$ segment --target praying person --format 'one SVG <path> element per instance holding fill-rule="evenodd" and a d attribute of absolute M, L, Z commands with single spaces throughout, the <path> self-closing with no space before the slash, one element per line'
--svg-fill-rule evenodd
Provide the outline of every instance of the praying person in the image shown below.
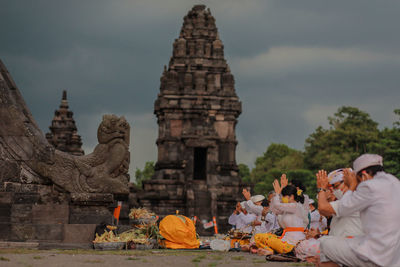
<path fill-rule="evenodd" d="M 354 172 L 345 168 L 343 172 L 344 176 L 343 179 L 348 188 L 339 201 L 336 210 L 328 203 L 329 209 L 338 216 L 348 216 L 356 212 L 360 212 L 362 228 L 365 234 L 353 238 L 337 237 L 336 236 L 325 239 L 321 239 L 321 252 L 331 261 L 326 263 L 321 263 L 321 266 L 337 266 L 341 265 L 352 266 L 400 266 L 400 229 L 399 225 L 400 217 L 400 211 L 399 207 L 400 199 L 400 181 L 394 176 L 383 171 L 383 164 L 381 156 L 374 154 L 363 154 L 354 161 L 353 166 Z"/>
<path fill-rule="evenodd" d="M 247 201 L 246 205 L 249 211 L 257 215 L 257 220 L 254 222 L 255 226 L 255 234 L 260 233 L 268 233 L 280 228 L 279 224 L 278 224 L 276 215 L 270 211 L 269 207 L 265 207 L 261 206 L 261 204 L 265 197 L 261 195 L 257 195 L 252 198 L 249 191 L 243 188 L 243 195 Z M 272 190 L 268 195 L 268 203 L 270 203 L 272 198 L 275 194 Z"/>
<path fill-rule="evenodd" d="M 329 236 L 333 236 L 352 237 L 356 236 L 363 235 L 362 227 L 361 224 L 360 213 L 357 211 L 347 216 L 338 216 L 337 213 L 338 205 L 339 201 L 348 190 L 348 188 L 343 179 L 344 169 L 340 169 L 333 171 L 326 176 L 326 172 L 320 171 L 317 175 L 317 186 L 324 188 L 318 194 L 318 208 L 320 213 L 325 216 L 330 217 L 332 216 L 331 224 L 329 234 Z M 332 187 L 333 194 L 336 198 L 336 201 L 329 201 L 328 187 Z M 323 178 L 326 181 L 322 181 Z"/>
<path fill-rule="evenodd" d="M 245 208 L 245 203 L 244 201 L 242 202 L 237 204 L 235 210 L 228 220 L 229 224 L 233 225 L 236 229 L 246 233 L 251 233 L 253 228 L 252 229 L 252 224 L 257 218 L 255 214 L 248 213 Z"/>
<path fill-rule="evenodd" d="M 321 235 L 321 230 L 311 228 L 306 235 L 306 240 L 301 241 L 296 248 L 296 257 L 306 261 L 316 263 L 320 261 L 325 262 L 329 261 L 322 252 L 322 255 L 320 252 L 320 240 L 334 236 L 338 236 L 352 238 L 363 234 L 361 227 L 360 213 L 356 212 L 348 216 L 340 217 L 334 214 L 334 212 L 327 208 L 328 202 L 335 210 L 337 207 L 337 200 L 341 198 L 348 188 L 343 181 L 343 169 L 340 169 L 333 171 L 327 175 L 325 171 L 319 171 L 317 174 L 317 184 L 318 188 L 324 188 L 318 194 L 318 209 L 321 214 L 328 217 L 332 217 L 330 230 L 327 236 L 325 235 L 318 239 Z M 334 194 L 330 194 L 333 188 Z M 338 197 L 335 199 L 331 199 L 333 198 Z"/>
<path fill-rule="evenodd" d="M 276 179 L 273 184 L 276 194 L 273 198 L 271 204 L 271 210 L 278 215 L 278 223 L 285 229 L 281 237 L 279 237 L 270 233 L 260 234 L 256 234 L 254 239 L 258 248 L 263 250 L 269 254 L 278 253 L 287 253 L 291 252 L 299 241 L 305 239 L 304 230 L 308 223 L 307 212 L 304 208 L 303 203 L 304 199 L 303 195 L 299 193 L 296 187 L 292 185 L 288 185 L 283 188 L 283 190 Z M 280 197 L 281 193 L 283 197 Z"/>
<path fill-rule="evenodd" d="M 309 200 L 310 214 L 310 229 L 314 229 L 320 231 L 318 232 L 323 232 L 327 227 L 327 219 L 319 213 L 318 209 L 315 208 L 313 204 L 314 204 L 314 200 L 312 199 Z"/>
<path fill-rule="evenodd" d="M 262 216 L 267 212 L 265 211 L 268 207 L 264 207 L 263 208 L 262 203 L 265 198 L 264 196 L 260 195 L 251 196 L 250 192 L 248 190 L 244 189 L 243 190 L 243 194 L 246 200 L 245 205 L 248 211 L 256 215 L 256 219 L 252 222 L 253 229 L 254 227 L 253 233 L 262 233 L 266 231 L 265 227 L 265 223 L 261 221 Z"/>

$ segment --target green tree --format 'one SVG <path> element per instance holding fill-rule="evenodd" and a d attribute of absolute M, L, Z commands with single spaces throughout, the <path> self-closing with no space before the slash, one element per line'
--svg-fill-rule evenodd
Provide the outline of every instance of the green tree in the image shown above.
<path fill-rule="evenodd" d="M 302 152 L 296 150 L 291 148 L 284 144 L 278 144 L 272 143 L 267 149 L 263 156 L 257 158 L 255 162 L 255 166 L 251 173 L 251 182 L 256 183 L 266 179 L 266 173 L 275 169 L 274 173 L 276 173 L 276 170 L 285 171 L 292 169 L 297 169 L 303 167 L 303 156 Z"/>
<path fill-rule="evenodd" d="M 315 192 L 315 177 L 312 172 L 304 169 L 304 157 L 303 152 L 293 149 L 284 144 L 276 144 L 272 143 L 267 149 L 263 156 L 257 158 L 255 162 L 255 166 L 251 172 L 251 181 L 255 183 L 254 190 L 255 194 L 265 194 L 273 189 L 272 183 L 274 179 L 279 179 L 282 174 L 286 173 L 289 180 L 297 179 L 303 182 L 309 192 Z"/>
<path fill-rule="evenodd" d="M 138 168 L 136 168 L 135 174 L 136 182 L 135 182 L 137 186 L 141 188 L 142 187 L 142 183 L 143 181 L 151 179 L 154 173 L 155 167 L 154 161 L 150 161 L 145 163 L 145 166 L 143 170 L 141 170 Z"/>
<path fill-rule="evenodd" d="M 239 171 L 239 175 L 244 183 L 251 183 L 250 174 L 250 170 L 248 166 L 245 164 L 241 163 L 238 165 Z"/>
<path fill-rule="evenodd" d="M 305 164 L 308 169 L 313 170 L 324 169 L 328 171 L 343 167 L 350 167 L 353 160 L 362 153 L 374 153 L 376 150 L 376 146 L 379 141 L 379 137 L 380 133 L 377 127 L 377 123 L 371 119 L 369 114 L 354 107 L 347 107 L 345 106 L 338 109 L 334 116 L 328 118 L 330 127 L 329 129 L 324 129 L 320 127 L 306 139 L 305 150 Z"/>
<path fill-rule="evenodd" d="M 378 145 L 377 143 L 376 149 L 377 153 L 383 156 L 384 162 L 384 167 L 385 171 L 394 175 L 400 179 L 400 120 L 393 123 L 393 128 L 386 128 L 381 131 L 380 136 L 380 141 Z M 397 109 L 393 112 L 400 117 L 400 110 Z"/>

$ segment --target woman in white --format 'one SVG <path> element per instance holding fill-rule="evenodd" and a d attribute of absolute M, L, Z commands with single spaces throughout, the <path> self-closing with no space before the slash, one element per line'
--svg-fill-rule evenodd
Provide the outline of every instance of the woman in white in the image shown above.
<path fill-rule="evenodd" d="M 273 184 L 276 194 L 272 200 L 270 207 L 272 212 L 274 212 L 278 217 L 278 221 L 280 225 L 284 230 L 284 231 L 281 237 L 277 237 L 276 235 L 268 233 L 255 235 L 255 241 L 258 248 L 269 250 L 271 254 L 275 252 L 280 253 L 290 253 L 298 242 L 305 239 L 304 231 L 309 222 L 308 217 L 308 213 L 304 206 L 304 198 L 301 192 L 299 194 L 296 187 L 292 185 L 288 185 L 283 188 L 283 190 L 276 179 Z M 281 193 L 283 197 L 280 197 Z"/>

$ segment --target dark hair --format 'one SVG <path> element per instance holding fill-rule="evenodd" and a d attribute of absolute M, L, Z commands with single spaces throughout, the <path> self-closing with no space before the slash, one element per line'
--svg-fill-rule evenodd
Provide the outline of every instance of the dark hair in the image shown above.
<path fill-rule="evenodd" d="M 384 170 L 383 166 L 379 165 L 373 165 L 375 166 L 370 166 L 358 172 L 357 175 L 361 176 L 361 172 L 364 171 L 366 171 L 369 175 L 374 176 L 376 175 L 376 173 Z"/>
<path fill-rule="evenodd" d="M 299 202 L 304 203 L 304 197 L 302 192 L 300 196 L 297 194 L 297 190 L 296 186 L 292 185 L 288 185 L 282 189 L 282 192 L 281 192 L 283 196 L 287 196 L 294 195 L 294 198 L 296 202 Z"/>
<path fill-rule="evenodd" d="M 306 189 L 307 188 L 303 185 L 302 181 L 301 181 L 297 179 L 293 179 L 291 182 L 291 184 L 300 189 L 304 192 Z"/>
<path fill-rule="evenodd" d="M 261 205 L 264 207 L 268 206 L 269 205 L 268 200 L 266 197 L 265 200 L 264 198 Z"/>

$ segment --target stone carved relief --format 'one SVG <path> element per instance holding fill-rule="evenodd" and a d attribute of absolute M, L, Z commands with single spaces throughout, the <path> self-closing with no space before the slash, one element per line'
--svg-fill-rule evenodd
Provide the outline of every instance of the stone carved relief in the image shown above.
<path fill-rule="evenodd" d="M 84 156 L 73 156 L 57 150 L 55 150 L 50 163 L 41 162 L 37 162 L 37 170 L 39 174 L 49 179 L 62 188 L 69 192 L 88 193 L 117 193 L 124 194 L 128 193 L 128 188 L 129 176 L 128 174 L 130 155 L 128 150 L 129 146 L 129 133 L 130 127 L 124 117 L 118 117 L 114 115 L 104 115 L 97 134 L 99 144 L 95 148 L 92 154 Z"/>
<path fill-rule="evenodd" d="M 129 125 L 124 118 L 113 115 L 105 115 L 98 129 L 98 139 L 99 143 L 92 154 L 84 156 L 76 156 L 55 149 L 49 144 L 36 123 L 24 101 L 22 96 L 4 65 L 0 59 L 0 151 L 1 155 L 0 164 L 4 171 L 0 172 L 0 188 L 7 182 L 14 182 L 24 184 L 33 184 L 50 185 L 54 184 L 59 188 L 71 193 L 89 193 L 93 192 L 127 194 L 129 177 L 128 173 L 129 161 Z"/>

